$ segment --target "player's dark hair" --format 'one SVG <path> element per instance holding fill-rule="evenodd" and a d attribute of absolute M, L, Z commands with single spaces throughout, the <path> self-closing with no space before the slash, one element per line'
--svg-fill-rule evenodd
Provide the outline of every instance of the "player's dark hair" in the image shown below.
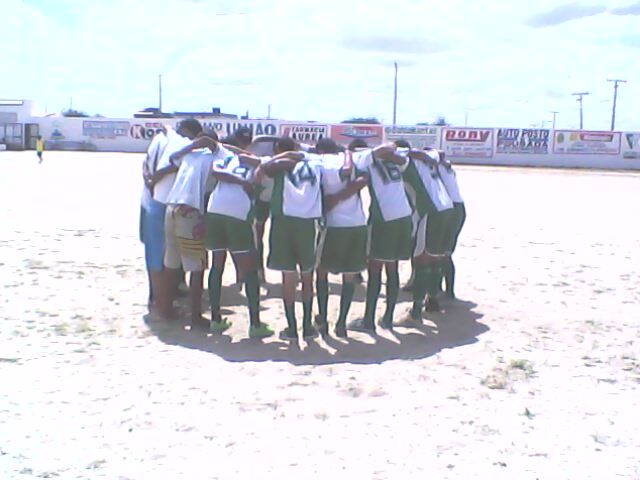
<path fill-rule="evenodd" d="M 365 140 L 361 139 L 354 139 L 349 143 L 348 148 L 350 151 L 354 151 L 359 148 L 368 148 L 368 145 Z"/>
<path fill-rule="evenodd" d="M 193 118 L 188 118 L 181 121 L 179 125 L 179 131 L 184 129 L 189 131 L 194 137 L 197 136 L 203 132 L 203 128 L 201 124 L 197 119 Z"/>
<path fill-rule="evenodd" d="M 276 142 L 276 148 L 279 153 L 290 151 L 296 151 L 297 147 L 296 142 L 290 137 L 280 137 Z"/>
<path fill-rule="evenodd" d="M 394 144 L 399 148 L 411 148 L 411 146 L 409 142 L 407 140 L 403 139 L 397 139 L 399 140 L 395 140 Z"/>
<path fill-rule="evenodd" d="M 322 154 L 334 154 L 339 152 L 339 147 L 333 139 L 325 137 L 319 140 L 316 144 L 316 149 L 317 153 Z"/>

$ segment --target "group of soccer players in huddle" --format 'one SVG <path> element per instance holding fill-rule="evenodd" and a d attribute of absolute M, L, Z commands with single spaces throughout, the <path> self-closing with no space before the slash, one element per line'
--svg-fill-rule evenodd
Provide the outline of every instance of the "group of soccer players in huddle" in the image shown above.
<path fill-rule="evenodd" d="M 214 132 L 205 134 L 197 119 L 182 120 L 176 131 L 168 127 L 151 141 L 143 167 L 144 188 L 141 215 L 141 232 L 150 284 L 150 308 L 164 318 L 173 318 L 180 268 L 190 274 L 189 287 L 192 325 L 205 324 L 213 333 L 222 333 L 231 326 L 221 314 L 221 287 L 227 252 L 233 257 L 238 280 L 244 284 L 249 314 L 249 337 L 262 338 L 274 335 L 271 327 L 260 320 L 260 283 L 264 278 L 263 240 L 266 220 L 271 219 L 267 268 L 282 271 L 282 295 L 287 325 L 280 333 L 281 339 L 298 340 L 298 326 L 295 309 L 295 295 L 300 273 L 303 306 L 302 335 L 306 338 L 328 334 L 329 273 L 342 275 L 339 313 L 332 332 L 338 337 L 346 338 L 349 330 L 376 333 L 375 311 L 381 290 L 383 268 L 386 275 L 386 308 L 378 326 L 392 330 L 399 289 L 398 261 L 411 259 L 413 306 L 402 321 L 402 325 L 421 325 L 423 310 L 439 311 L 438 296 L 454 297 L 455 268 L 451 257 L 465 218 L 465 208 L 451 164 L 436 149 L 414 150 L 405 139 L 371 148 L 362 140 L 355 140 L 345 149 L 326 137 L 313 146 L 300 144 L 288 137 L 266 137 L 253 139 L 249 129 L 241 129 L 229 138 L 219 140 Z M 365 317 L 347 322 L 356 284 L 367 269 Z M 203 275 L 208 266 L 208 249 L 214 253 L 208 279 L 211 320 L 202 317 Z M 368 216 L 364 209 L 360 192 L 368 187 L 371 201 Z M 314 272 L 318 312 L 313 318 Z"/>

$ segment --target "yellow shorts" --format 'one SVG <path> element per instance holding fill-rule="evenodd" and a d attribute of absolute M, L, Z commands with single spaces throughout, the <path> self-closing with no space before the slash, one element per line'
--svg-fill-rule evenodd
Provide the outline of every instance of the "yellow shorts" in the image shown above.
<path fill-rule="evenodd" d="M 205 228 L 204 223 L 204 217 L 197 209 L 184 205 L 169 205 L 166 210 L 165 223 L 165 248 L 164 263 L 165 267 L 175 269 L 182 267 L 187 272 L 201 271 L 206 269 L 208 265 L 208 258 L 204 243 Z"/>

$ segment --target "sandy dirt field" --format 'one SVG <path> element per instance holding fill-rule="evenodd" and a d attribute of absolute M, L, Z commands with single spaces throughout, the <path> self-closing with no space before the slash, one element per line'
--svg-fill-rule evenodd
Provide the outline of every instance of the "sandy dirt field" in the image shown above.
<path fill-rule="evenodd" d="M 457 169 L 469 216 L 457 252 L 459 302 L 447 304 L 444 314 L 430 314 L 422 330 L 398 328 L 394 334 L 383 332 L 376 338 L 354 333 L 349 341 L 315 340 L 293 348 L 276 338 L 263 342 L 248 340 L 243 294 L 232 284 L 233 268 L 227 268 L 223 304 L 234 324 L 228 335 L 216 338 L 185 328 L 186 322 L 165 323 L 149 320 L 146 315 L 146 279 L 138 233 L 141 155 L 125 154 L 45 152 L 45 162 L 39 166 L 34 152 L 0 152 L 0 283 L 0 479 L 308 479 L 473 479 L 640 479 L 640 230 L 638 226 L 640 174 L 468 167 Z M 263 319 L 278 329 L 285 324 L 277 285 L 263 289 Z M 330 321 L 337 317 L 339 284 L 333 276 Z M 364 289 L 357 289 L 352 316 L 364 311 Z M 404 293 L 396 313 L 407 311 L 411 299 Z M 275 283 L 279 276 L 269 271 L 268 280 Z"/>

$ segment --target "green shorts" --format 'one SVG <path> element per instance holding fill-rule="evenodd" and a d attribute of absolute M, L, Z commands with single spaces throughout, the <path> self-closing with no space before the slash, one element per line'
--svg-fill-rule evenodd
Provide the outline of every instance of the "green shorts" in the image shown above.
<path fill-rule="evenodd" d="M 268 268 L 281 271 L 297 271 L 306 272 L 311 271 L 315 268 L 316 226 L 316 220 L 293 217 L 281 215 L 272 216 L 269 241 L 270 249 L 267 264 Z"/>
<path fill-rule="evenodd" d="M 451 212 L 447 220 L 447 223 L 445 227 L 445 231 L 444 248 L 447 253 L 452 253 L 456 247 L 459 234 L 466 219 L 466 212 L 464 203 L 454 203 L 454 209 L 448 212 Z"/>
<path fill-rule="evenodd" d="M 260 200 L 256 200 L 254 207 L 255 216 L 255 220 L 260 223 L 264 223 L 269 218 L 270 210 L 270 203 Z"/>
<path fill-rule="evenodd" d="M 205 247 L 210 250 L 217 251 L 227 250 L 233 253 L 241 253 L 253 251 L 255 249 L 254 238 L 254 233 L 250 222 L 241 220 L 230 216 L 213 213 L 207 213 L 205 217 Z"/>
<path fill-rule="evenodd" d="M 412 243 L 412 226 L 411 217 L 404 217 L 388 222 L 374 222 L 369 226 L 370 240 L 370 246 L 369 257 L 374 260 L 390 262 L 409 259 L 411 257 Z"/>
<path fill-rule="evenodd" d="M 420 218 L 414 236 L 414 241 L 413 256 L 416 257 L 423 254 L 442 255 L 446 253 L 447 226 L 450 222 L 453 213 L 453 209 L 449 209 L 441 212 L 436 212 L 428 214 Z"/>
<path fill-rule="evenodd" d="M 335 274 L 342 273 L 355 273 L 360 272 L 366 268 L 367 263 L 366 252 L 368 231 L 366 226 L 358 226 L 356 227 L 329 227 L 322 233 L 320 243 L 321 252 L 320 261 L 320 265 L 323 269 Z"/>

